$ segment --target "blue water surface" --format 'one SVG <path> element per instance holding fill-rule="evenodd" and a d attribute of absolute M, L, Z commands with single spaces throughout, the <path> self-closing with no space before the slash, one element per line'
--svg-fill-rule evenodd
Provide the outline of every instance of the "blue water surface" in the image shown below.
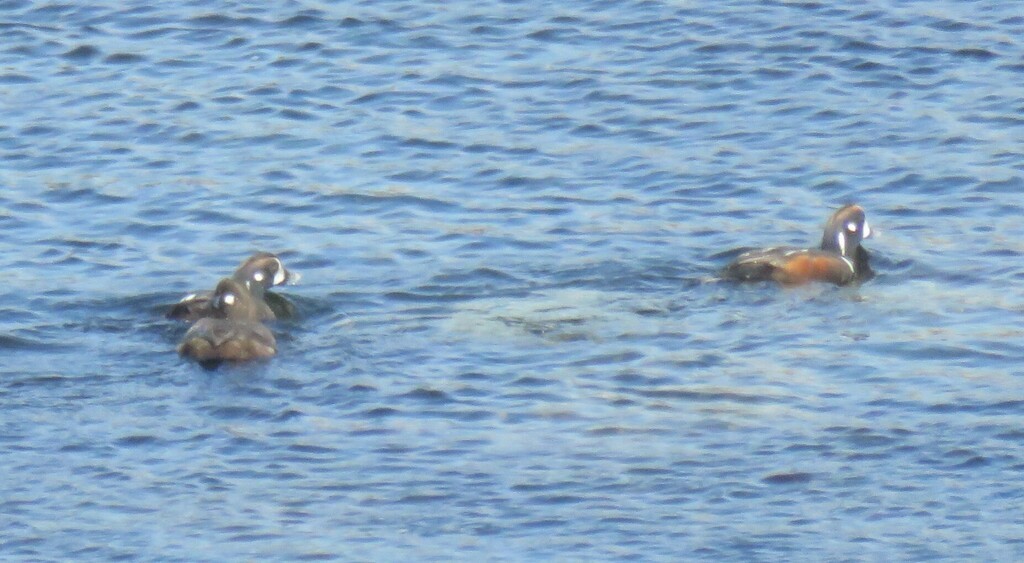
<path fill-rule="evenodd" d="M 310 2 L 64 3 L 0 0 L 0 448 L 0 557 L 6 560 L 717 560 L 1021 560 L 1024 463 L 1024 340 L 1024 17 L 1017 2 L 932 0 L 855 3 L 763 1 L 699 2 Z M 190 290 L 210 288 L 254 250 L 276 251 L 304 280 L 283 290 L 299 306 L 299 318 L 273 323 L 280 351 L 272 361 L 205 370 L 174 353 L 186 326 L 163 318 L 165 307 Z M 732 286 L 714 278 L 729 248 L 817 242 L 830 211 L 851 200 L 864 206 L 877 236 L 867 242 L 878 277 L 859 288 Z"/>

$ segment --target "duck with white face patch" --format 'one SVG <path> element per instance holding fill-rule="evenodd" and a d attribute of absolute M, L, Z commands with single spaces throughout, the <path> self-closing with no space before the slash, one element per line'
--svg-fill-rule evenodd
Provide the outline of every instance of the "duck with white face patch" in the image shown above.
<path fill-rule="evenodd" d="M 287 270 L 280 259 L 276 255 L 266 252 L 257 252 L 244 261 L 240 265 L 233 274 L 232 278 L 243 283 L 252 291 L 258 288 L 264 292 L 272 287 L 288 283 L 294 283 L 298 281 L 298 274 Z"/>
<path fill-rule="evenodd" d="M 273 287 L 298 281 L 300 275 L 286 269 L 279 257 L 274 254 L 266 252 L 257 252 L 242 262 L 230 277 L 245 286 L 258 301 L 257 307 L 261 320 L 273 320 L 279 318 L 288 318 L 294 316 L 295 308 L 291 302 L 282 296 L 268 290 Z M 191 322 L 210 315 L 210 292 L 197 292 L 187 296 L 171 307 L 166 314 L 167 318 L 183 320 Z"/>
<path fill-rule="evenodd" d="M 268 328 L 260 322 L 260 302 L 243 284 L 231 278 L 225 278 L 220 282 L 208 301 L 209 315 L 198 320 L 187 332 L 178 348 L 179 354 L 202 362 L 239 361 L 272 357 L 276 352 L 276 340 Z"/>
<path fill-rule="evenodd" d="M 869 264 L 869 255 L 861 243 L 872 234 L 864 210 L 858 205 L 850 204 L 840 208 L 827 221 L 819 249 L 801 249 L 790 247 L 774 247 L 744 252 L 722 270 L 722 278 L 735 281 L 775 281 L 784 285 L 797 285 L 814 281 L 830 282 L 839 285 L 865 281 L 874 276 Z"/>

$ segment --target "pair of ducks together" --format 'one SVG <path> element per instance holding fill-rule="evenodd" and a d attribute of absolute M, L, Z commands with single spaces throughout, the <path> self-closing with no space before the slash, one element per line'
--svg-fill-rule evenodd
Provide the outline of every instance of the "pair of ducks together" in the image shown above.
<path fill-rule="evenodd" d="M 221 280 L 213 292 L 189 295 L 171 309 L 167 317 L 195 321 L 178 348 L 179 354 L 204 362 L 266 358 L 276 354 L 276 340 L 262 321 L 275 319 L 283 313 L 287 314 L 290 304 L 279 296 L 268 291 L 271 287 L 295 280 L 297 276 L 285 269 L 278 256 L 261 251 L 243 262 L 231 277 Z M 784 285 L 797 285 L 813 281 L 821 281 L 841 285 L 868 280 L 873 274 L 868 262 L 868 254 L 860 243 L 872 234 L 861 206 L 850 204 L 835 211 L 826 224 L 820 246 L 815 249 L 800 249 L 792 247 L 774 247 L 743 252 L 722 270 L 722 278 L 737 281 L 774 281 Z"/>
<path fill-rule="evenodd" d="M 213 291 L 190 294 L 170 308 L 166 317 L 193 322 L 178 348 L 179 354 L 204 363 L 216 363 L 222 361 L 236 361 L 272 357 L 276 352 L 276 338 L 263 322 L 293 315 L 293 307 L 285 298 L 268 291 L 272 287 L 297 280 L 297 274 L 288 271 L 276 255 L 265 252 L 257 252 L 243 262 L 230 277 L 222 279 Z"/>

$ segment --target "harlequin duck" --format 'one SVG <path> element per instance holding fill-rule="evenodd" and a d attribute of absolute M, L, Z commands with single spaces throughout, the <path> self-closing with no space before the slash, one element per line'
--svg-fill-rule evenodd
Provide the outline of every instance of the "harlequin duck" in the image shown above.
<path fill-rule="evenodd" d="M 294 306 L 286 299 L 268 291 L 271 287 L 298 280 L 298 275 L 286 269 L 281 261 L 276 255 L 266 252 L 257 252 L 241 263 L 232 276 L 233 279 L 245 285 L 257 300 L 257 307 L 261 320 L 272 320 L 280 316 L 288 317 L 294 315 Z M 166 314 L 167 318 L 193 321 L 211 315 L 210 304 L 211 292 L 201 292 L 188 295 L 172 307 Z"/>
<path fill-rule="evenodd" d="M 814 281 L 830 282 L 839 285 L 870 279 L 873 273 L 868 263 L 869 254 L 861 245 L 862 240 L 872 235 L 864 211 L 860 206 L 851 204 L 839 208 L 827 222 L 819 249 L 799 249 L 791 247 L 775 247 L 742 253 L 721 272 L 724 278 L 739 281 L 760 281 L 773 280 L 785 285 L 796 285 Z"/>
<path fill-rule="evenodd" d="M 209 315 L 198 320 L 187 332 L 178 348 L 179 354 L 201 362 L 236 361 L 271 357 L 276 353 L 276 340 L 268 328 L 260 322 L 259 302 L 244 285 L 231 278 L 224 278 L 219 284 L 208 301 Z"/>

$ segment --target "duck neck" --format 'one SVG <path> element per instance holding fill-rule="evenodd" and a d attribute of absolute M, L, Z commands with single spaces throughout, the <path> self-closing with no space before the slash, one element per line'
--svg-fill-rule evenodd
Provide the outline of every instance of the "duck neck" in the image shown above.
<path fill-rule="evenodd" d="M 855 249 L 850 246 L 849 241 L 846 240 L 845 234 L 842 231 L 834 232 L 831 237 L 827 231 L 821 240 L 821 249 L 828 252 L 832 252 L 841 255 L 845 257 L 849 257 L 853 255 Z"/>

